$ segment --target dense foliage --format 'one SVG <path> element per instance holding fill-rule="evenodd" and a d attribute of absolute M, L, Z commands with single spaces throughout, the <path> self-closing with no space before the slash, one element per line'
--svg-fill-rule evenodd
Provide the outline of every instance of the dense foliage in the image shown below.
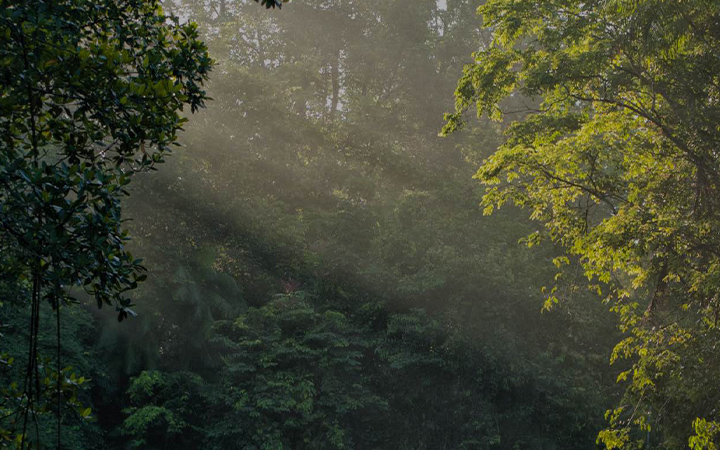
<path fill-rule="evenodd" d="M 133 174 L 162 161 L 186 119 L 179 114 L 186 104 L 193 112 L 203 105 L 205 94 L 201 87 L 210 67 L 210 59 L 194 25 L 179 25 L 177 19 L 164 15 L 157 1 L 133 1 L 129 2 L 69 0 L 65 1 L 3 1 L 0 5 L 0 259 L 0 283 L 7 284 L 20 296 L 7 308 L 29 306 L 27 342 L 29 349 L 19 361 L 27 367 L 21 380 L 3 388 L 0 436 L 23 447 L 35 422 L 35 439 L 39 441 L 38 417 L 51 408 L 45 391 L 54 384 L 58 447 L 61 439 L 60 419 L 64 397 L 78 384 L 62 370 L 60 308 L 73 301 L 79 288 L 96 298 L 98 307 L 105 303 L 115 306 L 120 321 L 133 313 L 126 293 L 146 277 L 142 265 L 124 248 L 128 233 L 122 229 L 121 200 Z M 49 360 L 40 359 L 42 302 L 51 304 L 56 316 L 55 373 L 49 371 Z M 11 363 L 11 356 L 2 357 L 3 366 Z"/>
<path fill-rule="evenodd" d="M 150 269 L 150 279 L 137 293 L 137 305 L 147 305 L 140 317 L 121 327 L 128 330 L 118 352 L 128 365 L 119 369 L 132 378 L 148 367 L 167 384 L 181 376 L 189 394 L 202 393 L 198 411 L 171 400 L 162 387 L 132 405 L 132 420 L 121 425 L 137 446 L 162 446 L 170 427 L 179 424 L 196 445 L 211 448 L 255 447 L 330 448 L 593 448 L 613 382 L 606 367 L 613 335 L 611 317 L 579 294 L 579 306 L 540 315 L 542 283 L 552 275 L 552 246 L 534 255 L 516 242 L 533 229 L 512 214 L 486 220 L 476 206 L 481 196 L 470 178 L 482 157 L 492 152 L 501 131 L 488 122 L 474 124 L 475 136 L 444 139 L 436 137 L 453 90 L 453 77 L 474 45 L 469 35 L 481 38 L 471 2 L 454 3 L 444 10 L 433 1 L 418 2 L 408 11 L 384 7 L 382 2 L 301 2 L 275 15 L 254 8 L 251 2 L 175 2 L 172 11 L 206 25 L 205 39 L 217 63 L 209 88 L 213 106 L 188 124 L 183 149 L 157 174 L 142 179 L 139 192 L 127 205 L 137 243 Z M 130 383 L 147 382 L 148 374 Z"/>
<path fill-rule="evenodd" d="M 716 99 L 718 17 L 715 2 L 605 1 L 492 0 L 481 8 L 482 23 L 471 0 L 417 0 L 404 8 L 382 0 L 309 0 L 293 2 L 236 0 L 185 0 L 151 1 L 77 0 L 30 2 L 0 0 L 0 381 L 0 445 L 73 448 L 304 449 L 477 449 L 710 448 L 718 444 L 716 369 L 717 214 Z M 460 72 L 454 114 L 447 116 L 444 139 L 438 136 Z M 195 112 L 211 96 L 210 107 L 186 118 L 181 108 Z M 116 315 L 95 307 L 103 302 L 116 306 Z M 25 431 L 18 412 L 32 412 Z M 480 117 L 463 117 L 475 105 Z M 476 62 L 463 67 L 474 50 Z"/>
<path fill-rule="evenodd" d="M 476 176 L 489 188 L 482 201 L 487 213 L 508 202 L 531 209 L 533 218 L 545 224 L 545 235 L 566 247 L 582 263 L 586 276 L 601 289 L 620 316 L 626 336 L 616 347 L 612 359 L 631 358 L 633 366 L 618 377 L 628 381 L 625 399 L 610 415 L 610 427 L 599 436 L 607 448 L 682 448 L 715 448 L 718 442 L 719 398 L 713 373 L 718 367 L 718 297 L 720 268 L 719 163 L 717 151 L 719 107 L 718 79 L 720 42 L 720 7 L 717 2 L 697 0 L 678 3 L 659 1 L 518 1 L 494 0 L 480 8 L 485 26 L 492 30 L 494 39 L 475 54 L 475 63 L 467 66 L 457 88 L 457 113 L 449 115 L 445 132 L 452 132 L 462 124 L 462 113 L 475 103 L 479 114 L 501 119 L 505 99 L 517 93 L 531 99 L 523 117 L 510 126 L 500 150 L 485 161 Z"/>

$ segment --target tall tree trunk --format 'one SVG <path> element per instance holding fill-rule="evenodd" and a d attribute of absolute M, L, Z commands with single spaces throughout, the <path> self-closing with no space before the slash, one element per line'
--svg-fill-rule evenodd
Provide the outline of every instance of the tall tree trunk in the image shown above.
<path fill-rule="evenodd" d="M 261 67 L 265 68 L 265 54 L 263 44 L 263 38 L 260 32 L 260 28 L 256 28 L 257 51 L 258 55 L 258 61 Z"/>
<path fill-rule="evenodd" d="M 340 48 L 338 47 L 335 51 L 334 57 L 331 63 L 331 74 L 332 92 L 330 112 L 330 120 L 333 121 L 336 113 L 339 101 L 340 92 L 340 81 L 339 79 L 340 75 L 339 71 L 340 59 Z"/>

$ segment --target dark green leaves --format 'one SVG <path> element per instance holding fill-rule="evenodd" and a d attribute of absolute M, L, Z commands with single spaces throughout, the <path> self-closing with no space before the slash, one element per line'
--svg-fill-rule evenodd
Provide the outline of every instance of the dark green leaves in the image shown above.
<path fill-rule="evenodd" d="M 203 106 L 206 97 L 203 87 L 212 63 L 194 24 L 180 24 L 176 18 L 166 16 L 157 0 L 143 0 L 119 3 L 113 0 L 67 0 L 63 1 L 4 1 L 0 9 L 0 274 L 14 273 L 17 280 L 33 280 L 33 318 L 37 315 L 38 302 L 45 299 L 56 309 L 82 291 L 94 297 L 98 306 L 115 304 L 119 322 L 134 314 L 127 293 L 145 279 L 144 269 L 125 248 L 130 236 L 123 228 L 121 201 L 133 173 L 152 169 L 170 151 L 185 120 L 179 113 L 188 104 L 192 112 Z M 21 441 L 25 438 L 15 422 L 9 426 Z M 37 360 L 37 345 L 31 346 L 30 359 Z M 20 415 L 6 415 L 0 406 L 0 414 L 14 422 Z M 31 402 L 23 406 L 26 417 L 33 407 Z M 32 326 L 31 341 L 37 338 L 37 328 Z"/>
<path fill-rule="evenodd" d="M 133 263 L 123 247 L 128 235 L 122 231 L 120 202 L 132 173 L 148 169 L 164 158 L 184 121 L 177 112 L 187 103 L 193 111 L 204 104 L 205 96 L 201 88 L 210 68 L 210 59 L 194 25 L 172 25 L 154 0 L 121 6 L 113 2 L 77 0 L 52 4 L 15 2 L 0 13 L 0 40 L 5 56 L 0 62 L 1 93 L 0 126 L 4 138 L 0 145 L 0 203 L 3 207 L 2 238 L 4 255 L 14 254 L 32 272 L 34 260 L 40 257 L 48 263 L 42 270 L 43 281 L 63 286 L 56 294 L 65 295 L 71 286 L 83 286 L 102 303 L 128 304 L 121 294 L 144 279 L 139 264 Z"/>
<path fill-rule="evenodd" d="M 282 8 L 282 4 L 290 0 L 254 0 L 264 6 L 268 9 L 277 7 L 278 9 Z"/>

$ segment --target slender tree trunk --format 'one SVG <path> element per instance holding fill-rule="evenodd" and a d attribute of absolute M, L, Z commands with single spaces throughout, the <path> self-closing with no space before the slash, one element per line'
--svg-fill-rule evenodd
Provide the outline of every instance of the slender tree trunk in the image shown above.
<path fill-rule="evenodd" d="M 340 75 L 339 71 L 340 59 L 340 51 L 339 46 L 335 51 L 335 52 L 331 67 L 331 74 L 332 92 L 330 112 L 330 120 L 334 121 L 336 111 L 339 103 L 340 89 Z"/>
<path fill-rule="evenodd" d="M 263 44 L 263 38 L 260 32 L 259 28 L 256 28 L 257 51 L 258 55 L 258 61 L 260 66 L 264 68 L 265 66 L 265 56 Z"/>

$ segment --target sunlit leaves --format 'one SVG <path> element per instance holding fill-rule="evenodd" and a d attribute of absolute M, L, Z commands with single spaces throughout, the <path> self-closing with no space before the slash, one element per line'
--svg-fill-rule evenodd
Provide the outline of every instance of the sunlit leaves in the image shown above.
<path fill-rule="evenodd" d="M 716 54 L 720 46 L 717 36 L 718 4 L 702 0 L 673 4 L 661 1 L 568 2 L 495 0 L 479 8 L 485 25 L 493 31 L 493 42 L 475 55 L 475 64 L 467 65 L 456 90 L 456 111 L 447 116 L 446 134 L 462 127 L 463 113 L 475 104 L 479 113 L 499 120 L 507 98 L 520 95 L 543 100 L 538 108 L 528 108 L 525 118 L 509 125 L 506 142 L 482 166 L 475 177 L 489 187 L 482 202 L 487 213 L 508 202 L 531 210 L 531 218 L 545 223 L 547 237 L 564 245 L 581 262 L 589 279 L 611 286 L 613 307 L 620 315 L 623 329 L 633 336 L 619 344 L 615 354 L 631 358 L 635 368 L 621 377 L 629 380 L 627 399 L 636 408 L 631 420 L 623 413 L 610 416 L 611 428 L 599 436 L 609 448 L 637 448 L 644 440 L 635 438 L 635 431 L 658 433 L 658 439 L 670 443 L 689 435 L 691 414 L 701 414 L 700 406 L 720 400 L 697 401 L 697 412 L 683 411 L 684 431 L 677 432 L 669 424 L 673 417 L 650 412 L 664 400 L 690 388 L 686 367 L 704 347 L 693 339 L 713 339 L 718 309 L 715 299 L 720 284 L 715 275 L 720 253 L 718 203 L 720 164 L 716 150 L 720 109 L 716 75 L 720 64 L 702 55 Z M 705 359 L 698 369 L 711 362 Z"/>

